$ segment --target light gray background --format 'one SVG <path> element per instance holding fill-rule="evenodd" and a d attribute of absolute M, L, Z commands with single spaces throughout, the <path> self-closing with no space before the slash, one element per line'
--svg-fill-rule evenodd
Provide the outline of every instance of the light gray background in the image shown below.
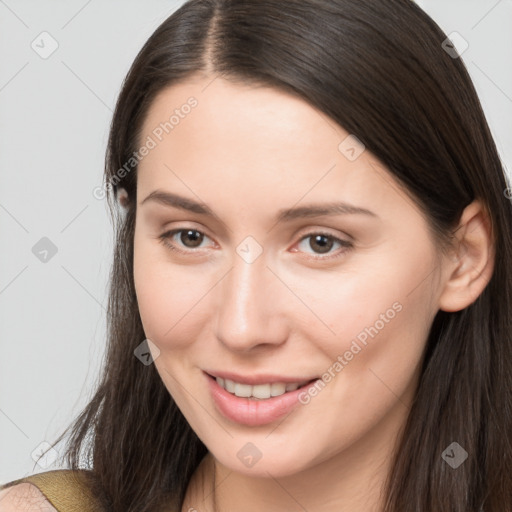
<path fill-rule="evenodd" d="M 102 183 L 103 161 L 112 110 L 122 81 L 136 53 L 158 25 L 184 2 L 180 1 L 91 0 L 57 1 L 0 0 L 0 333 L 0 483 L 57 467 L 49 457 L 43 466 L 36 465 L 32 457 L 44 441 L 52 441 L 73 418 L 90 397 L 99 370 L 105 342 L 105 312 L 108 275 L 112 252 L 112 230 L 105 200 L 97 199 L 92 192 Z M 448 34 L 456 30 L 470 45 L 462 56 L 472 75 L 509 175 L 512 165 L 512 0 L 423 0 L 418 2 Z M 44 237 L 48 237 L 58 250 L 43 263 L 31 250 Z M 31 47 L 32 41 L 39 52 L 51 50 L 52 37 L 58 44 L 57 50 L 45 60 Z M 44 30 L 52 36 L 39 36 Z"/>

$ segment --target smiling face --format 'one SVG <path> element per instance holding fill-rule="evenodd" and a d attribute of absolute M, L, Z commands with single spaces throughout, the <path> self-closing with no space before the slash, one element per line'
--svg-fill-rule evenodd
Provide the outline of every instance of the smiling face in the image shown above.
<path fill-rule="evenodd" d="M 234 471 L 257 476 L 294 474 L 341 455 L 362 462 L 361 449 L 371 461 L 385 460 L 395 435 L 407 416 L 417 383 L 419 365 L 441 291 L 437 250 L 421 212 L 374 156 L 351 143 L 347 132 L 306 102 L 276 89 L 236 85 L 218 77 L 206 88 L 211 79 L 193 80 L 163 90 L 150 107 L 140 140 L 156 142 L 138 166 L 136 225 L 134 243 L 134 281 L 145 335 L 161 350 L 154 363 L 164 383 L 195 432 L 219 462 Z M 235 398 L 206 374 L 229 376 L 230 380 L 263 384 L 256 389 L 239 385 L 237 394 L 283 392 L 281 383 L 317 380 L 314 384 L 274 399 Z M 175 113 L 172 125 L 162 125 Z M 330 210 L 325 206 L 346 203 Z M 307 210 L 314 205 L 325 211 Z"/>

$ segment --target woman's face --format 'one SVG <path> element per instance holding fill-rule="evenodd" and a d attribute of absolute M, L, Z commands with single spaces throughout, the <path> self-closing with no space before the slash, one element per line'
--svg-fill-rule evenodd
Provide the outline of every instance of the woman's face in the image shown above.
<path fill-rule="evenodd" d="M 374 460 L 386 459 L 391 441 L 409 413 L 429 328 L 437 311 L 442 282 L 436 249 L 421 213 L 379 162 L 332 120 L 302 100 L 275 89 L 237 85 L 217 77 L 178 84 L 163 91 L 152 104 L 143 127 L 137 183 L 137 209 L 134 248 L 134 280 L 145 335 L 153 343 L 156 368 L 165 385 L 197 435 L 220 463 L 235 471 L 257 476 L 294 474 L 337 456 L 360 458 L 362 449 Z M 224 377 L 225 390 L 208 375 Z M 315 383 L 282 393 L 315 378 Z"/>

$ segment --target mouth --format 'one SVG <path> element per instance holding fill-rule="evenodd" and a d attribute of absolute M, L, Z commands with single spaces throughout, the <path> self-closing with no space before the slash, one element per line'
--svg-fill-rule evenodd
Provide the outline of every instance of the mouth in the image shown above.
<path fill-rule="evenodd" d="M 276 421 L 289 414 L 301 404 L 300 396 L 307 391 L 310 385 L 319 380 L 318 378 L 309 380 L 284 382 L 270 376 L 251 377 L 252 382 L 258 380 L 259 384 L 249 384 L 226 378 L 227 374 L 223 372 L 223 377 L 216 377 L 203 371 L 211 398 L 218 412 L 225 418 L 237 424 L 254 427 L 265 425 Z M 246 377 L 238 377 L 242 380 L 250 380 Z M 263 382 L 269 379 L 273 382 Z"/>
<path fill-rule="evenodd" d="M 264 400 L 283 395 L 295 391 L 316 381 L 316 378 L 294 382 L 275 382 L 263 383 L 251 385 L 226 378 L 216 377 L 207 373 L 208 377 L 216 382 L 220 387 L 229 393 L 240 398 L 247 398 L 251 400 Z"/>

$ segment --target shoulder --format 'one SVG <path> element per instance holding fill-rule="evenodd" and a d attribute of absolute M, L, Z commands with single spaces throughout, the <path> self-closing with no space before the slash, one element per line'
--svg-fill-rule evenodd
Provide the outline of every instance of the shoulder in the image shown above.
<path fill-rule="evenodd" d="M 63 510 L 90 511 L 101 510 L 101 506 L 94 495 L 93 488 L 92 472 L 87 470 L 77 470 L 59 469 L 31 475 L 0 485 L 0 512 L 9 512 L 29 510 L 36 512 L 51 512 Z"/>
<path fill-rule="evenodd" d="M 53 512 L 57 511 L 46 498 L 42 492 L 33 483 L 23 483 L 15 484 L 7 488 L 1 487 L 0 494 L 0 512 L 20 512 L 24 511 L 41 512 Z"/>

